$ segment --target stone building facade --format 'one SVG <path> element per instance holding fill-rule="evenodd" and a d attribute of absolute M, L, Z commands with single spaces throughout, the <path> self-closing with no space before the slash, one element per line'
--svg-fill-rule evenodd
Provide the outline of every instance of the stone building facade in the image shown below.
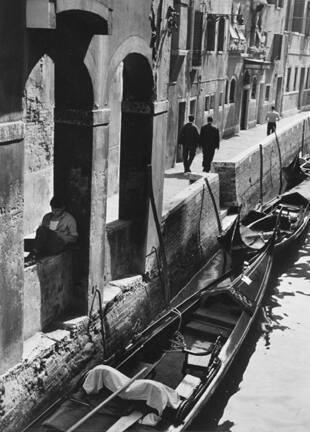
<path fill-rule="evenodd" d="M 27 412 L 35 409 L 37 400 L 43 403 L 42 383 L 46 362 L 51 372 L 47 386 L 52 395 L 71 376 L 68 369 L 75 369 L 95 352 L 97 345 L 81 356 L 82 348 L 92 341 L 88 334 L 78 338 L 71 324 L 58 329 L 59 322 L 82 319 L 89 313 L 95 295 L 109 285 L 119 288 L 128 276 L 135 278 L 127 284 L 141 303 L 132 303 L 132 309 L 141 307 L 145 311 L 142 325 L 162 310 L 166 300 L 158 268 L 165 268 L 165 257 L 173 268 L 174 293 L 200 262 L 192 257 L 201 254 L 197 237 L 212 250 L 215 240 L 200 232 L 200 227 L 206 219 L 214 232 L 217 220 L 208 207 L 206 211 L 200 203 L 205 197 L 198 187 L 193 199 L 188 199 L 184 205 L 161 221 L 164 171 L 180 160 L 177 144 L 178 132 L 189 114 L 194 114 L 199 128 L 210 114 L 225 136 L 264 122 L 267 109 L 274 103 L 284 115 L 309 106 L 310 83 L 309 60 L 309 3 L 301 0 L 269 1 L 223 0 L 32 0 L 13 2 L 2 0 L 0 10 L 0 333 L 0 381 L 6 384 L 6 404 L 0 394 L 0 427 L 16 431 L 28 416 L 20 407 L 27 406 Z M 77 219 L 80 238 L 78 247 L 55 257 L 47 257 L 35 266 L 24 268 L 24 245 L 35 233 L 54 193 L 66 194 L 69 210 Z M 45 360 L 33 366 L 25 357 L 25 347 L 30 339 L 46 329 L 52 332 L 44 341 Z M 126 308 L 119 317 L 108 315 L 108 324 L 117 321 L 119 333 L 123 334 L 139 320 L 126 320 Z M 168 257 L 157 256 L 162 241 L 170 245 Z M 184 239 L 181 235 L 185 231 L 190 243 L 191 259 L 186 258 Z M 150 183 L 153 183 L 154 206 L 150 204 Z M 188 216 L 196 225 L 185 227 Z M 219 190 L 215 181 L 213 188 L 218 200 Z M 161 239 L 160 226 L 163 222 L 166 228 Z M 148 289 L 151 294 L 140 300 Z M 13 422 L 21 414 L 18 425 Z"/>

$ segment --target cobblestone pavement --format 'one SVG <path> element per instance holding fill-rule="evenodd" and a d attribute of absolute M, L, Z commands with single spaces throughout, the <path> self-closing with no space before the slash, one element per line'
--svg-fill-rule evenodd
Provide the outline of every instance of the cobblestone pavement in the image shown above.
<path fill-rule="evenodd" d="M 267 125 L 263 124 L 247 130 L 243 130 L 233 137 L 221 140 L 220 149 L 215 154 L 214 161 L 221 162 L 228 161 L 232 161 L 241 153 L 252 147 L 258 146 L 266 137 L 266 131 Z M 184 175 L 183 163 L 177 163 L 175 167 L 165 171 L 163 206 L 163 213 L 165 213 L 170 206 L 176 195 L 189 185 L 188 175 Z M 288 117 L 282 118 L 277 124 L 277 131 L 304 118 L 309 118 L 309 112 L 305 111 Z M 198 151 L 191 167 L 191 172 L 202 173 L 202 155 L 200 151 Z"/>

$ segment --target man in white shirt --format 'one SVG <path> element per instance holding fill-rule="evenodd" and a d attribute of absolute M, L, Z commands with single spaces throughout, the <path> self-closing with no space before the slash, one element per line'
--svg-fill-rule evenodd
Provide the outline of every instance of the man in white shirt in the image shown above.
<path fill-rule="evenodd" d="M 276 128 L 276 122 L 280 120 L 280 116 L 278 112 L 276 111 L 274 106 L 272 106 L 271 109 L 272 110 L 268 112 L 266 116 L 267 126 L 267 135 L 271 135 L 270 134 L 275 132 Z"/>
<path fill-rule="evenodd" d="M 46 214 L 43 218 L 41 225 L 37 230 L 33 248 L 29 255 L 25 259 L 25 263 L 29 265 L 33 264 L 36 260 L 39 257 L 58 254 L 62 252 L 68 244 L 76 242 L 78 238 L 77 227 L 74 217 L 69 213 L 65 211 L 65 201 L 60 197 L 53 197 L 50 202 L 51 212 Z"/>

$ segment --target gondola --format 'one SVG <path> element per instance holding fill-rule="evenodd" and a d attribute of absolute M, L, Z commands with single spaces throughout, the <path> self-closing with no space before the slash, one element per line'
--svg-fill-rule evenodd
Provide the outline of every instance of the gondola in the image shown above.
<path fill-rule="evenodd" d="M 292 161 L 288 166 L 282 168 L 282 172 L 286 182 L 286 190 L 289 190 L 299 184 L 307 178 L 310 177 L 310 165 L 309 161 L 307 161 L 299 157 L 299 151 Z"/>
<path fill-rule="evenodd" d="M 44 416 L 28 430 L 42 431 L 83 432 L 120 432 L 124 431 L 137 432 L 163 431 L 168 432 L 181 432 L 187 428 L 218 387 L 240 348 L 249 330 L 262 301 L 271 271 L 273 256 L 275 235 L 274 234 L 258 255 L 249 263 L 243 265 L 241 271 L 237 276 L 235 267 L 204 287 L 193 293 L 169 310 L 131 341 L 121 353 L 115 355 L 112 360 L 90 370 L 83 379 L 80 387 L 60 404 L 54 412 Z"/>
<path fill-rule="evenodd" d="M 233 242 L 235 247 L 243 250 L 243 253 L 249 257 L 253 257 L 261 249 L 272 234 L 278 219 L 279 223 L 279 229 L 275 244 L 275 252 L 279 253 L 287 249 L 302 236 L 307 228 L 310 217 L 310 180 L 308 179 L 302 183 L 289 191 L 282 194 L 269 201 L 264 204 L 259 204 L 255 210 L 251 210 L 241 219 L 239 214 L 231 228 L 219 237 L 220 244 L 227 250 L 231 248 Z"/>

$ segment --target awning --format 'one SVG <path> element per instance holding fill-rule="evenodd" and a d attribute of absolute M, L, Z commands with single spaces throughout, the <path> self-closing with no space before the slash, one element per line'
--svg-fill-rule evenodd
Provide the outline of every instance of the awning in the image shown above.
<path fill-rule="evenodd" d="M 239 39 L 239 36 L 236 30 L 233 26 L 234 25 L 230 25 L 230 36 L 234 39 Z"/>

